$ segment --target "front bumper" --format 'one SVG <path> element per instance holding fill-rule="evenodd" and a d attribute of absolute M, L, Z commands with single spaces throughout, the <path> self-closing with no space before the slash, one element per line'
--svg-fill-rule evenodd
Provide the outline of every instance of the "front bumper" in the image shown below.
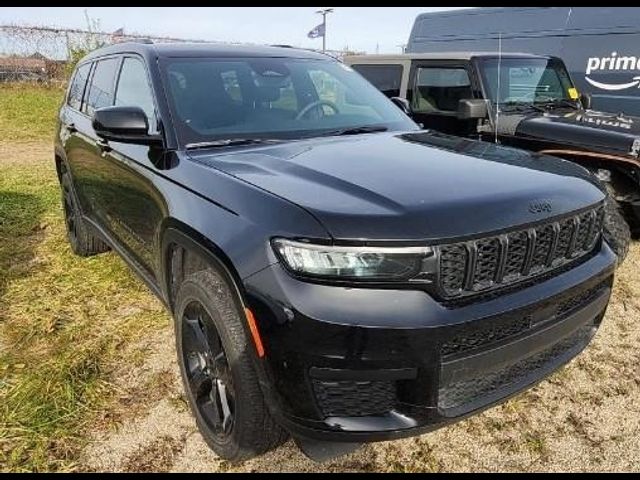
<path fill-rule="evenodd" d="M 293 434 L 320 440 L 354 442 L 384 440 L 419 434 L 458 420 L 504 400 L 537 382 L 578 354 L 595 334 L 607 306 L 613 281 L 615 256 L 604 242 L 602 249 L 587 261 L 565 272 L 529 287 L 457 307 L 447 307 L 422 291 L 339 287 L 302 282 L 289 276 L 277 263 L 245 280 L 248 301 L 256 316 L 267 354 L 260 364 L 261 380 L 271 410 Z"/>

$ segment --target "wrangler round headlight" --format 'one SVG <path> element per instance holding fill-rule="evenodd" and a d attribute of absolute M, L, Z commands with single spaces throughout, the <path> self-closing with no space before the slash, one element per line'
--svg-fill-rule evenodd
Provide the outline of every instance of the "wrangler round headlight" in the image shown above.
<path fill-rule="evenodd" d="M 274 239 L 272 243 L 277 255 L 294 274 L 341 279 L 368 280 L 407 280 L 415 277 L 425 272 L 425 259 L 433 255 L 433 250 L 429 247 L 408 247 L 334 246 L 306 243 L 283 239 Z"/>

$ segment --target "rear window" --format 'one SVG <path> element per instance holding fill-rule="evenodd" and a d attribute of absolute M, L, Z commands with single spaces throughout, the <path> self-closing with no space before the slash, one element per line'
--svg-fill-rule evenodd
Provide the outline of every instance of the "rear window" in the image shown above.
<path fill-rule="evenodd" d="M 91 62 L 78 67 L 72 81 L 69 91 L 67 102 L 70 107 L 78 110 L 81 108 L 82 98 L 89 73 L 91 65 Z"/>
<path fill-rule="evenodd" d="M 91 82 L 87 99 L 85 103 L 85 112 L 90 115 L 97 109 L 113 105 L 114 93 L 114 83 L 115 77 L 119 63 L 120 58 L 108 58 L 110 59 L 101 60 L 97 62 Z"/>
<path fill-rule="evenodd" d="M 352 68 L 358 72 L 383 93 L 388 97 L 395 97 L 400 96 L 400 87 L 403 71 L 403 65 L 352 65 Z"/>

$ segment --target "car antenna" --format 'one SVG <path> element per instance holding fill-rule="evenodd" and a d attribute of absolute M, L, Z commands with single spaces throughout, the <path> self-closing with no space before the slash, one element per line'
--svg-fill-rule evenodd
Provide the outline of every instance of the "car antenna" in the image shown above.
<path fill-rule="evenodd" d="M 494 123 L 495 135 L 495 143 L 498 144 L 498 133 L 499 111 L 499 100 L 501 87 L 500 83 L 501 79 L 501 71 L 502 49 L 502 43 L 501 32 L 499 32 L 499 37 L 498 54 L 497 83 L 496 98 L 495 119 Z"/>

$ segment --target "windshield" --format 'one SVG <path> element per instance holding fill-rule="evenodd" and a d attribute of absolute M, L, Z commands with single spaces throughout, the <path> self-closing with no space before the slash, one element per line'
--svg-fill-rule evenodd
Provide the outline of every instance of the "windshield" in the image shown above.
<path fill-rule="evenodd" d="M 486 92 L 492 104 L 498 103 L 502 108 L 511 105 L 532 105 L 551 102 L 568 103 L 577 101 L 577 93 L 562 62 L 552 59 L 542 59 L 502 58 L 500 65 L 500 74 L 498 74 L 499 59 L 495 58 L 483 60 L 481 70 Z"/>
<path fill-rule="evenodd" d="M 381 93 L 351 68 L 335 61 L 285 58 L 170 58 L 165 60 L 163 70 L 173 116 L 181 142 L 187 144 L 230 138 L 259 138 L 280 139 L 301 138 L 325 134 L 345 129 L 376 126 L 376 130 L 417 130 L 418 126 Z"/>

